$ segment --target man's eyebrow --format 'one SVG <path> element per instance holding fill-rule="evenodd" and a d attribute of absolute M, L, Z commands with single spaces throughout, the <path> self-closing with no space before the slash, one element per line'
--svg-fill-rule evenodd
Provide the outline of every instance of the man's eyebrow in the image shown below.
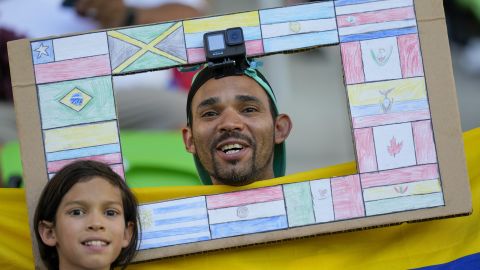
<path fill-rule="evenodd" d="M 254 96 L 248 95 L 238 95 L 235 97 L 238 101 L 247 102 L 251 102 L 260 103 L 260 104 L 262 103 L 261 100 Z"/>
<path fill-rule="evenodd" d="M 217 97 L 212 97 L 208 98 L 200 102 L 197 108 L 197 110 L 203 108 L 201 107 L 206 107 L 211 106 L 219 102 L 219 98 Z"/>

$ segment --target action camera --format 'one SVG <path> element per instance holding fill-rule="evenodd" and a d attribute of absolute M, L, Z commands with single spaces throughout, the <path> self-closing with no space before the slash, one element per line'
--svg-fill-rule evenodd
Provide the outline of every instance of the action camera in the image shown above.
<path fill-rule="evenodd" d="M 242 28 L 238 27 L 234 28 L 230 28 L 222 31 L 209 32 L 204 34 L 204 46 L 206 58 L 209 67 L 216 72 L 216 77 L 218 78 L 231 74 L 241 75 L 248 66 L 248 62 L 246 56 L 245 42 Z"/>
<path fill-rule="evenodd" d="M 245 58 L 246 53 L 245 44 L 242 28 L 238 27 L 236 28 L 232 28 L 221 31 L 209 32 L 204 35 L 204 45 L 206 54 L 206 58 L 208 62 L 218 63 L 223 62 L 228 59 L 232 59 Z"/>

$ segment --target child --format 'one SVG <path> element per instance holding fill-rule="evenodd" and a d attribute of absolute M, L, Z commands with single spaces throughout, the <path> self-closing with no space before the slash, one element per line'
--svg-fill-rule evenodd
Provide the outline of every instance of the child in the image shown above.
<path fill-rule="evenodd" d="M 49 182 L 44 189 L 37 206 L 34 219 L 34 227 L 41 257 L 48 269 L 111 269 L 122 264 L 123 270 L 135 255 L 137 246 L 139 229 L 137 203 L 136 199 L 123 180 L 105 164 L 93 161 L 78 161 L 68 165 L 58 172 Z"/>

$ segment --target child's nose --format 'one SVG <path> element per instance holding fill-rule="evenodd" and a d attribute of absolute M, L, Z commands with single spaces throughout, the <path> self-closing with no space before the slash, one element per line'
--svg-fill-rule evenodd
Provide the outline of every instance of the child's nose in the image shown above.
<path fill-rule="evenodd" d="M 88 226 L 89 230 L 97 231 L 102 230 L 106 229 L 105 228 L 102 224 L 92 224 Z"/>
<path fill-rule="evenodd" d="M 88 228 L 90 230 L 98 231 L 99 230 L 104 230 L 105 228 L 103 222 L 103 216 L 100 214 L 98 214 L 92 213 L 91 218 L 90 216 Z"/>

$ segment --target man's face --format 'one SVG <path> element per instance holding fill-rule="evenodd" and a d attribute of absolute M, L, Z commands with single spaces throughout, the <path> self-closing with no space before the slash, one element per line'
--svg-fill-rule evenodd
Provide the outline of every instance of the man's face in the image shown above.
<path fill-rule="evenodd" d="M 252 79 L 246 76 L 230 76 L 219 79 L 211 79 L 199 88 L 191 103 L 192 113 L 191 127 L 183 130 L 185 144 L 188 151 L 196 155 L 211 177 L 214 184 L 243 185 L 259 180 L 273 178 L 273 152 L 275 143 L 281 143 L 286 138 L 281 130 L 277 136 L 277 124 L 270 111 L 269 98 L 263 89 Z"/>

